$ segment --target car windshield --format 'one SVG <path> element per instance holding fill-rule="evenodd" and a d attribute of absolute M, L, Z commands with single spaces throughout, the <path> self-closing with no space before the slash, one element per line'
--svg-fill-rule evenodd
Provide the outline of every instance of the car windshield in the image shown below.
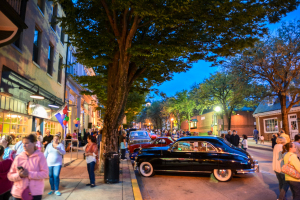
<path fill-rule="evenodd" d="M 130 133 L 130 137 L 147 137 L 148 136 L 147 132 L 139 131 L 137 132 L 132 132 Z"/>
<path fill-rule="evenodd" d="M 232 147 L 232 144 L 225 139 L 222 138 L 221 140 L 230 147 Z"/>

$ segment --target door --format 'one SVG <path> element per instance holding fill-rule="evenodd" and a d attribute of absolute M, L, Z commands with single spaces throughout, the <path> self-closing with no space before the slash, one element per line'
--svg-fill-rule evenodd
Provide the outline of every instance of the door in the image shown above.
<path fill-rule="evenodd" d="M 218 169 L 218 152 L 216 148 L 210 143 L 206 141 L 198 141 L 193 145 L 195 146 L 193 154 L 193 162 L 191 166 L 192 169 L 190 170 L 195 171 L 211 171 L 214 169 Z"/>
<path fill-rule="evenodd" d="M 291 114 L 293 115 L 288 115 L 289 122 L 289 126 L 290 136 L 291 139 L 294 138 L 295 135 L 298 134 L 298 130 L 297 115 L 295 114 Z"/>
<path fill-rule="evenodd" d="M 182 171 L 190 171 L 191 169 L 190 165 L 192 164 L 193 160 L 192 156 L 193 150 L 192 143 L 194 142 L 186 141 L 180 141 L 175 143 L 170 151 L 166 151 L 162 158 L 163 160 L 163 170 Z"/>

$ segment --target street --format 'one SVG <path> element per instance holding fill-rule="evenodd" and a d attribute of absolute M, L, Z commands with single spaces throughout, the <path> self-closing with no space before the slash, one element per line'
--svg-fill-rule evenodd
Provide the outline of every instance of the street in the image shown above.
<path fill-rule="evenodd" d="M 143 198 L 145 200 L 156 199 L 154 200 L 163 199 L 165 200 L 170 199 L 204 199 L 208 200 L 212 199 L 237 200 L 250 200 L 254 199 L 271 200 L 277 199 L 277 195 L 279 192 L 277 179 L 274 172 L 272 170 L 272 151 L 251 148 L 247 150 L 253 157 L 259 161 L 260 169 L 260 173 L 241 175 L 234 175 L 231 181 L 227 182 L 219 182 L 214 178 L 212 174 L 176 173 L 171 173 L 165 174 L 164 172 L 156 173 L 155 176 L 148 178 L 142 177 L 136 170 L 136 174 Z M 288 200 L 292 199 L 290 190 L 288 193 Z"/>

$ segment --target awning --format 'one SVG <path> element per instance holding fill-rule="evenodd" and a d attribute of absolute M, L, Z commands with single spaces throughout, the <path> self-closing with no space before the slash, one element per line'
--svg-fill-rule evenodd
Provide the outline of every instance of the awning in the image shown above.
<path fill-rule="evenodd" d="M 196 119 L 193 119 L 189 121 L 193 122 L 198 122 L 198 120 Z"/>

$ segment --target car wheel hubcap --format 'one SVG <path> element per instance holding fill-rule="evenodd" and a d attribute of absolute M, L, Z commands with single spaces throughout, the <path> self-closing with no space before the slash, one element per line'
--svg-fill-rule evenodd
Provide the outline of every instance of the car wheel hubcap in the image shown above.
<path fill-rule="evenodd" d="M 228 170 L 222 169 L 224 170 L 218 170 L 218 173 L 220 177 L 224 178 L 228 176 Z"/>
<path fill-rule="evenodd" d="M 151 167 L 148 165 L 144 165 L 142 168 L 143 173 L 147 174 L 151 171 Z"/>

